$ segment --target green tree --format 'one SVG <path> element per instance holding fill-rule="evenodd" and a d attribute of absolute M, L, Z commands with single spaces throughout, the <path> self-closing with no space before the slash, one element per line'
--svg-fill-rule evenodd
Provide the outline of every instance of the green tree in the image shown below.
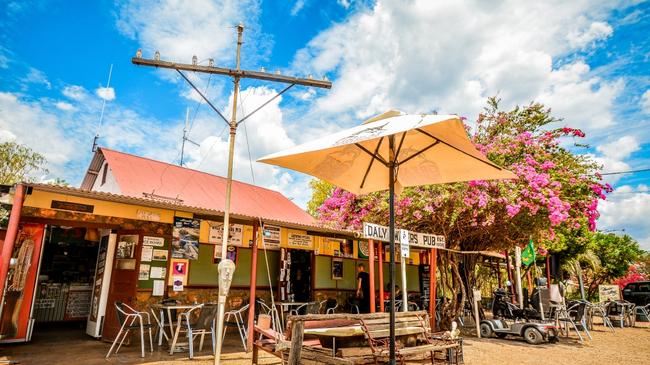
<path fill-rule="evenodd" d="M 45 157 L 26 146 L 13 142 L 5 142 L 0 144 L 0 184 L 11 185 L 21 181 L 28 181 L 32 179 L 30 175 L 35 172 L 39 172 L 47 173 L 47 169 L 44 167 L 46 163 Z"/>
<path fill-rule="evenodd" d="M 598 265 L 593 266 L 591 269 L 585 270 L 587 294 L 588 298 L 593 298 L 598 291 L 598 286 L 602 284 L 606 284 L 610 283 L 614 280 L 626 275 L 630 266 L 643 258 L 645 253 L 634 239 L 627 234 L 622 236 L 611 233 L 594 232 L 588 245 L 588 248 L 598 260 Z"/>
<path fill-rule="evenodd" d="M 28 147 L 14 142 L 5 142 L 0 144 L 0 184 L 5 185 L 11 185 L 23 181 L 31 181 L 31 174 L 39 171 L 47 174 L 47 169 L 43 168 L 47 160 L 42 155 L 34 151 Z M 0 227 L 6 226 L 9 215 L 9 211 L 6 207 L 0 206 Z"/>
<path fill-rule="evenodd" d="M 323 204 L 325 200 L 331 196 L 335 186 L 331 184 L 321 180 L 317 179 L 312 179 L 309 183 L 309 185 L 312 190 L 312 196 L 307 205 L 307 209 L 308 213 L 314 217 L 318 218 L 318 208 Z"/>

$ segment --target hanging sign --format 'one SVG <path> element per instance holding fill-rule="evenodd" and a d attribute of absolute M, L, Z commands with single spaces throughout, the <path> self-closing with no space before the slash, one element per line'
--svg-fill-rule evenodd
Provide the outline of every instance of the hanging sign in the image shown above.
<path fill-rule="evenodd" d="M 408 241 L 410 246 L 422 248 L 445 248 L 446 241 L 444 236 L 423 233 L 409 232 L 407 230 L 408 234 L 405 238 L 408 237 Z M 363 237 L 369 239 L 385 242 L 389 242 L 389 227 L 363 222 Z M 401 230 L 395 230 L 395 242 L 399 243 L 403 242 L 400 233 Z"/>
<path fill-rule="evenodd" d="M 294 248 L 308 250 L 313 250 L 313 236 L 304 234 L 291 233 L 288 235 L 287 246 L 289 248 Z"/>
<path fill-rule="evenodd" d="M 401 257 L 404 258 L 409 258 L 410 253 L 409 246 L 410 248 L 409 231 L 407 230 L 401 229 L 400 232 L 400 249 Z"/>
<path fill-rule="evenodd" d="M 281 239 L 281 228 L 277 226 L 268 225 L 264 225 L 263 234 L 263 243 L 266 248 L 279 248 Z"/>

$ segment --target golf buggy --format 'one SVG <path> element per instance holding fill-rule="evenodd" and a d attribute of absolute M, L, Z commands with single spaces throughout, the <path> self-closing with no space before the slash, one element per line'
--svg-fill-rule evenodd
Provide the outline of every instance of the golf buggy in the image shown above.
<path fill-rule="evenodd" d="M 520 308 L 509 301 L 509 296 L 504 288 L 498 288 L 493 294 L 492 308 L 493 318 L 482 320 L 480 324 L 480 336 L 488 338 L 494 335 L 500 338 L 504 338 L 509 335 L 518 336 L 523 337 L 529 344 L 539 344 L 545 342 L 556 342 L 558 334 L 558 329 L 554 322 L 546 321 L 541 321 L 542 315 L 538 310 L 531 308 Z M 532 293 L 539 296 L 539 290 Z"/>

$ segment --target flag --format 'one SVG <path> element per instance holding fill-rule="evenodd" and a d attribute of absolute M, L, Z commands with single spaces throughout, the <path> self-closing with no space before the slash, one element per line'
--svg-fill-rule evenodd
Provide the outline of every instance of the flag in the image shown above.
<path fill-rule="evenodd" d="M 521 255 L 521 260 L 524 265 L 528 266 L 535 262 L 536 255 L 535 254 L 535 249 L 533 244 L 533 240 L 531 239 L 528 244 L 522 252 Z"/>

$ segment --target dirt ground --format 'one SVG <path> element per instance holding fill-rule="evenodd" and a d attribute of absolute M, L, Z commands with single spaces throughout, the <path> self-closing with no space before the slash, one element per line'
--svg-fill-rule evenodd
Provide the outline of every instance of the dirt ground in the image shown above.
<path fill-rule="evenodd" d="M 480 339 L 472 337 L 465 337 L 465 364 L 472 365 L 513 364 L 521 365 L 554 364 L 598 365 L 631 364 L 650 364 L 650 323 L 637 322 L 637 328 L 616 328 L 614 334 L 598 324 L 592 332 L 593 340 L 580 344 L 574 334 L 568 338 L 561 338 L 559 343 L 534 346 L 517 339 Z M 15 361 L 21 364 L 154 364 L 161 365 L 212 364 L 213 360 L 209 353 L 209 346 L 193 360 L 189 360 L 186 353 L 171 356 L 162 349 L 157 349 L 143 359 L 139 357 L 139 345 L 123 348 L 119 354 L 108 359 L 103 358 L 110 344 L 88 339 L 81 331 L 69 332 L 53 332 L 41 331 L 40 335 L 35 335 L 33 343 L 18 345 L 4 345 L 0 347 L 0 365 L 5 360 Z M 250 364 L 250 354 L 243 352 L 239 338 L 234 333 L 227 337 L 221 364 L 229 365 Z M 279 360 L 260 351 L 260 364 L 280 364 Z"/>

